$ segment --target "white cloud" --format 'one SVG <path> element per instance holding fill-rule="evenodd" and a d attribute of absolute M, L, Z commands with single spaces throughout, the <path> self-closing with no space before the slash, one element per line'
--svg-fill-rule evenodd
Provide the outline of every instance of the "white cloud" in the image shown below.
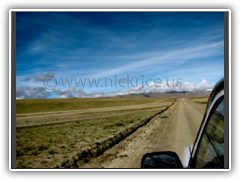
<path fill-rule="evenodd" d="M 56 75 L 52 72 L 48 72 L 50 73 L 42 74 L 36 74 L 38 75 L 34 76 L 34 80 L 37 81 L 43 81 L 48 77 L 53 77 Z"/>
<path fill-rule="evenodd" d="M 51 95 L 51 92 L 47 92 L 45 88 L 41 87 L 31 86 L 27 87 L 21 86 L 22 87 L 17 87 L 16 90 L 16 99 L 44 99 Z"/>
<path fill-rule="evenodd" d="M 49 97 L 53 93 L 58 95 L 57 99 L 58 98 L 87 98 L 108 97 L 122 95 L 133 94 L 144 93 L 155 92 L 184 91 L 207 91 L 211 90 L 214 86 L 211 82 L 204 80 L 202 80 L 199 84 L 195 83 L 185 82 L 181 84 L 176 81 L 172 82 L 171 81 L 167 82 L 165 81 L 160 84 L 155 85 L 154 82 L 150 82 L 149 81 L 148 86 L 140 84 L 134 87 L 129 87 L 128 89 L 121 91 L 120 90 L 116 91 L 112 91 L 104 92 L 105 91 L 94 92 L 88 93 L 84 92 L 83 88 L 76 88 L 70 87 L 66 90 L 60 90 L 62 89 L 54 90 L 52 91 L 54 92 L 48 92 L 45 88 L 41 87 L 31 86 L 26 87 L 22 86 L 16 88 L 16 98 L 19 99 L 38 99 L 45 98 Z"/>
<path fill-rule="evenodd" d="M 83 93 L 83 88 L 78 88 L 80 89 L 70 87 L 66 90 L 62 90 L 58 89 L 59 90 L 54 90 L 53 92 L 58 95 L 58 98 L 67 98 L 80 97 L 86 93 L 84 91 Z"/>
<path fill-rule="evenodd" d="M 33 78 L 30 77 L 26 77 L 28 78 L 24 78 L 19 81 L 22 81 L 27 82 L 31 80 Z"/>
<path fill-rule="evenodd" d="M 194 83 L 185 83 L 181 86 L 180 87 L 180 91 L 182 88 L 182 91 L 205 91 L 213 88 L 214 86 L 211 82 L 204 80 L 202 80 L 202 82 L 198 84 Z"/>
<path fill-rule="evenodd" d="M 89 98 L 104 97 L 119 96 L 117 95 L 135 94 L 142 93 L 157 92 L 182 91 L 207 91 L 211 90 L 214 86 L 211 82 L 204 80 L 202 80 L 202 82 L 198 84 L 196 83 L 184 82 L 186 83 L 181 84 L 176 81 L 174 83 L 170 81 L 168 82 L 164 81 L 161 85 L 159 84 L 156 86 L 153 82 L 149 82 L 148 86 L 142 86 L 142 84 L 138 84 L 137 86 L 128 88 L 128 89 L 121 91 L 119 91 L 103 92 L 104 91 L 87 93 L 83 91 L 83 88 L 78 88 L 80 89 L 70 87 L 66 90 L 55 90 L 54 93 L 58 94 L 58 98 L 74 98 L 72 97 L 81 98 Z"/>

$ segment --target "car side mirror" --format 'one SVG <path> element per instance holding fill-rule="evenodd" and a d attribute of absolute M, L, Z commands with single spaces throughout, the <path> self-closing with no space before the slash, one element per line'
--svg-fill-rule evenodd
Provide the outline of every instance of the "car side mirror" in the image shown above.
<path fill-rule="evenodd" d="M 183 166 L 178 156 L 175 152 L 169 151 L 164 151 L 162 152 L 158 152 L 148 153 L 146 154 L 142 157 L 141 168 L 183 168 Z"/>

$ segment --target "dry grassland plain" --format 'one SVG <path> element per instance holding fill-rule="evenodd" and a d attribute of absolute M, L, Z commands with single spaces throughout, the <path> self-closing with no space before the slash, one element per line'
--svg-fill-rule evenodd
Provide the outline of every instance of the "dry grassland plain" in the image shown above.
<path fill-rule="evenodd" d="M 189 98 L 189 99 L 196 103 L 205 104 L 206 105 L 208 101 L 209 98 L 207 97 L 193 97 Z"/>
<path fill-rule="evenodd" d="M 114 135 L 130 126 L 151 115 L 171 105 L 175 100 L 175 98 L 99 98 L 95 99 L 49 99 L 27 100 L 16 100 L 16 168 L 53 168 L 62 163 L 64 160 L 69 159 L 82 151 L 95 145 Z"/>

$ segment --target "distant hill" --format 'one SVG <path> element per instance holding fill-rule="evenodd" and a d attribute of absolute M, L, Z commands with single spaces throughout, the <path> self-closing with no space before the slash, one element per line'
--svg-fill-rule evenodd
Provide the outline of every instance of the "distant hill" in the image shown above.
<path fill-rule="evenodd" d="M 116 97 L 125 98 L 180 98 L 197 97 L 206 97 L 210 96 L 211 92 L 212 91 L 184 91 L 180 92 L 158 92 L 146 93 L 134 94 L 122 95 Z"/>

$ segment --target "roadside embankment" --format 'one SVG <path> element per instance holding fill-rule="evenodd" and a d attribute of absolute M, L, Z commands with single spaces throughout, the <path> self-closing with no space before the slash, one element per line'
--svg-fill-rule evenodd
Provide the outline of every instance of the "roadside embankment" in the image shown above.
<path fill-rule="evenodd" d="M 64 162 L 57 166 L 55 167 L 58 168 L 78 168 L 81 164 L 86 163 L 88 162 L 90 158 L 97 157 L 104 153 L 104 152 L 112 147 L 116 144 L 117 144 L 124 139 L 134 132 L 139 128 L 145 125 L 152 119 L 156 116 L 162 113 L 168 109 L 168 108 L 174 104 L 173 102 L 171 105 L 160 111 L 153 114 L 129 127 L 113 136 L 103 141 L 98 143 L 94 146 L 91 148 L 83 150 L 83 151 L 70 159 L 65 160 Z"/>

